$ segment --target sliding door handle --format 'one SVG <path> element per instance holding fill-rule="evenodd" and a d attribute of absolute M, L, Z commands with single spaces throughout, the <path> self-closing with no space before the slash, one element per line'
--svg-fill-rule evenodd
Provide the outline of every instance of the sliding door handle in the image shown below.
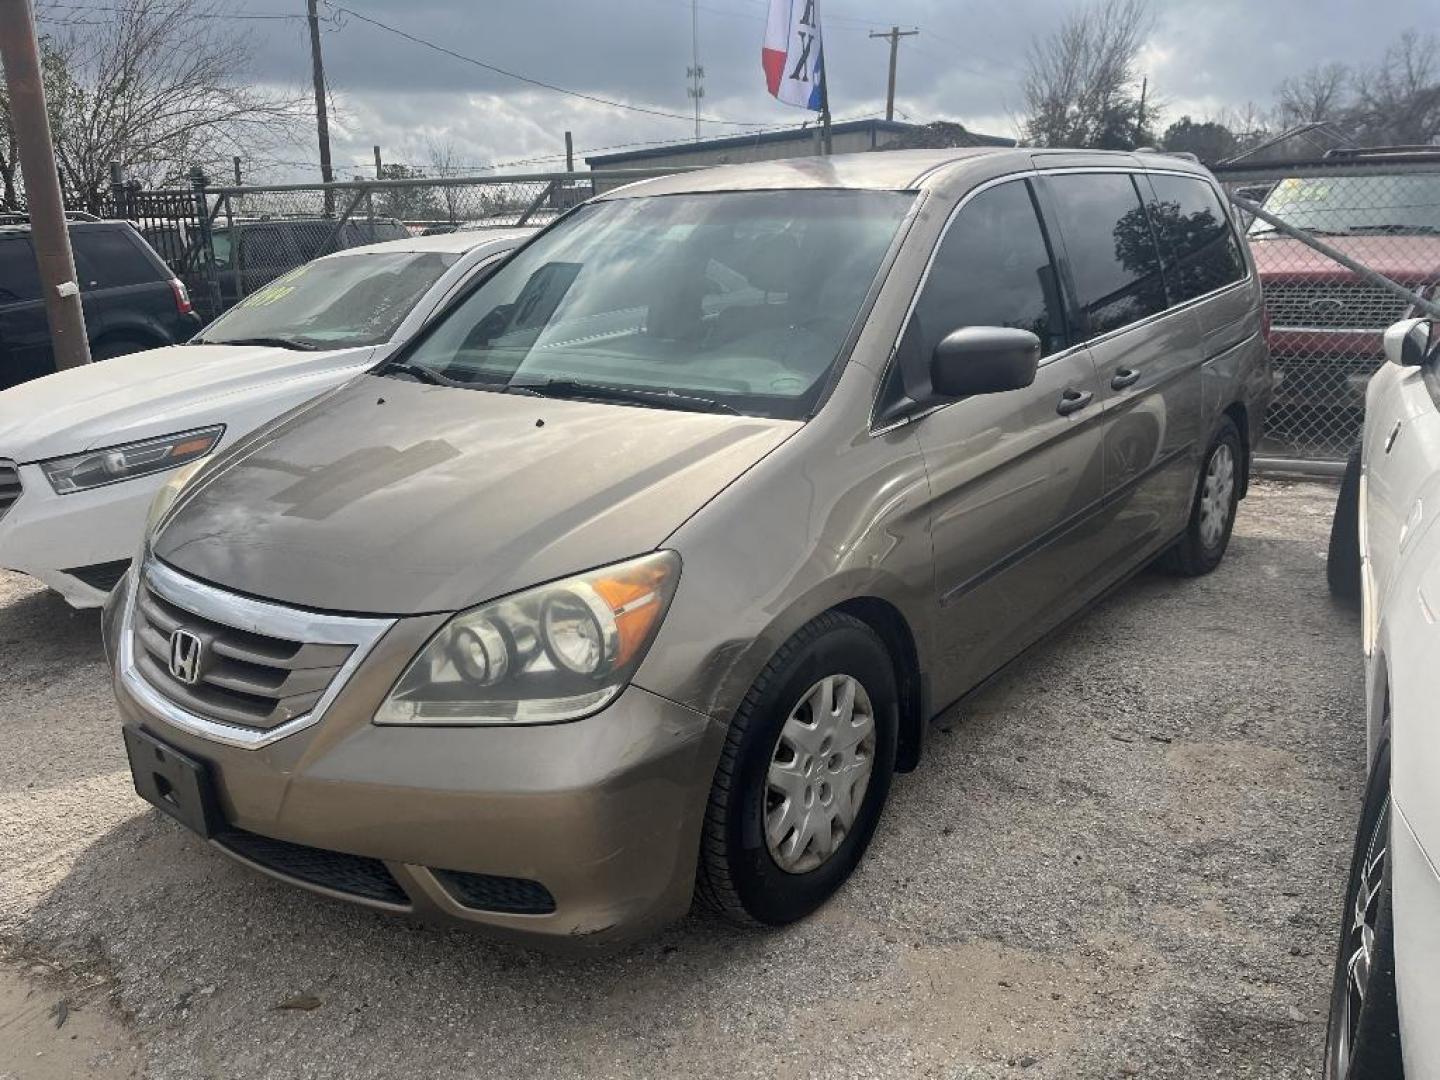
<path fill-rule="evenodd" d="M 1141 379 L 1141 372 L 1127 368 L 1120 368 L 1115 373 L 1111 381 L 1111 389 L 1120 390 L 1133 385 Z"/>
<path fill-rule="evenodd" d="M 1056 407 L 1057 414 L 1065 416 L 1085 408 L 1093 400 L 1094 394 L 1089 391 L 1080 391 L 1073 388 L 1067 388 L 1063 393 Z"/>

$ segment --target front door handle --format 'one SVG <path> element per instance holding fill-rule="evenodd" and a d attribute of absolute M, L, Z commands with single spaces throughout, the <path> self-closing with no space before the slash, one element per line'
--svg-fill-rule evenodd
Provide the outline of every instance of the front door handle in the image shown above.
<path fill-rule="evenodd" d="M 1137 370 L 1126 368 L 1120 368 L 1115 373 L 1110 384 L 1112 389 L 1119 390 L 1126 388 L 1138 382 L 1142 374 Z"/>
<path fill-rule="evenodd" d="M 1089 391 L 1082 391 L 1071 388 L 1067 388 L 1063 393 L 1056 407 L 1056 411 L 1060 415 L 1065 416 L 1085 408 L 1093 399 L 1093 393 Z"/>

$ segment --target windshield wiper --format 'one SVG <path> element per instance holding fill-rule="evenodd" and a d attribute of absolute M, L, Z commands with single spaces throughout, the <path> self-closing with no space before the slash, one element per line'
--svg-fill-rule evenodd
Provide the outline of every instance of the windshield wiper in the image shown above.
<path fill-rule="evenodd" d="M 429 368 L 401 361 L 396 361 L 384 365 L 373 373 L 382 377 L 394 374 L 407 376 L 417 382 L 432 385 L 475 389 L 476 383 L 454 379 Z"/>
<path fill-rule="evenodd" d="M 1415 234 L 1431 235 L 1440 232 L 1440 227 L 1422 224 L 1410 225 L 1405 225 L 1393 224 L 1373 224 L 1351 225 L 1348 230 L 1353 233 L 1367 233 L 1400 235 Z"/>
<path fill-rule="evenodd" d="M 246 345 L 276 347 L 287 349 L 305 351 L 317 351 L 322 348 L 320 345 L 309 343 L 295 339 L 280 337 L 260 337 L 235 338 L 222 340 L 201 338 L 192 338 L 189 344 L 216 345 L 231 345 L 242 346 Z"/>
<path fill-rule="evenodd" d="M 653 390 L 609 384 L 594 383 L 565 379 L 546 379 L 537 381 L 507 384 L 507 390 L 551 397 L 577 397 L 629 403 L 664 409 L 741 415 L 740 410 L 718 400 L 695 395 L 681 394 L 668 390 Z"/>

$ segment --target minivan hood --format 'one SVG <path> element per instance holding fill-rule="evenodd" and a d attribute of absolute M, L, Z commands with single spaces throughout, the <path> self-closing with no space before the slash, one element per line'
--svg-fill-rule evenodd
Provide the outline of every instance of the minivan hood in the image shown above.
<path fill-rule="evenodd" d="M 197 405 L 256 388 L 270 388 L 281 380 L 369 364 L 377 351 L 375 346 L 314 353 L 273 347 L 217 345 L 178 345 L 159 348 L 58 372 L 0 391 L 0 457 L 26 463 L 184 430 Z"/>
<path fill-rule="evenodd" d="M 364 376 L 257 438 L 197 483 L 153 542 L 154 555 L 184 572 L 242 593 L 320 610 L 399 615 L 458 610 L 507 593 L 652 550 L 707 501 L 802 426 L 797 422 L 520 396 Z"/>

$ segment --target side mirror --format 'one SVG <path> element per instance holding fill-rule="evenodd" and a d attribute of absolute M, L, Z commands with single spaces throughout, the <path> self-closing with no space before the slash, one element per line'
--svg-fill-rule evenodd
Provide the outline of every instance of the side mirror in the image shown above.
<path fill-rule="evenodd" d="M 1411 318 L 1393 324 L 1385 331 L 1383 341 L 1386 360 L 1402 367 L 1413 367 L 1422 365 L 1430 351 L 1433 337 L 1431 320 L 1423 318 Z"/>
<path fill-rule="evenodd" d="M 1030 386 L 1034 381 L 1041 353 L 1041 342 L 1033 332 L 1019 329 L 998 327 L 967 327 L 951 332 L 936 345 L 930 368 L 932 388 L 937 395 L 954 398 L 1005 392 Z"/>

